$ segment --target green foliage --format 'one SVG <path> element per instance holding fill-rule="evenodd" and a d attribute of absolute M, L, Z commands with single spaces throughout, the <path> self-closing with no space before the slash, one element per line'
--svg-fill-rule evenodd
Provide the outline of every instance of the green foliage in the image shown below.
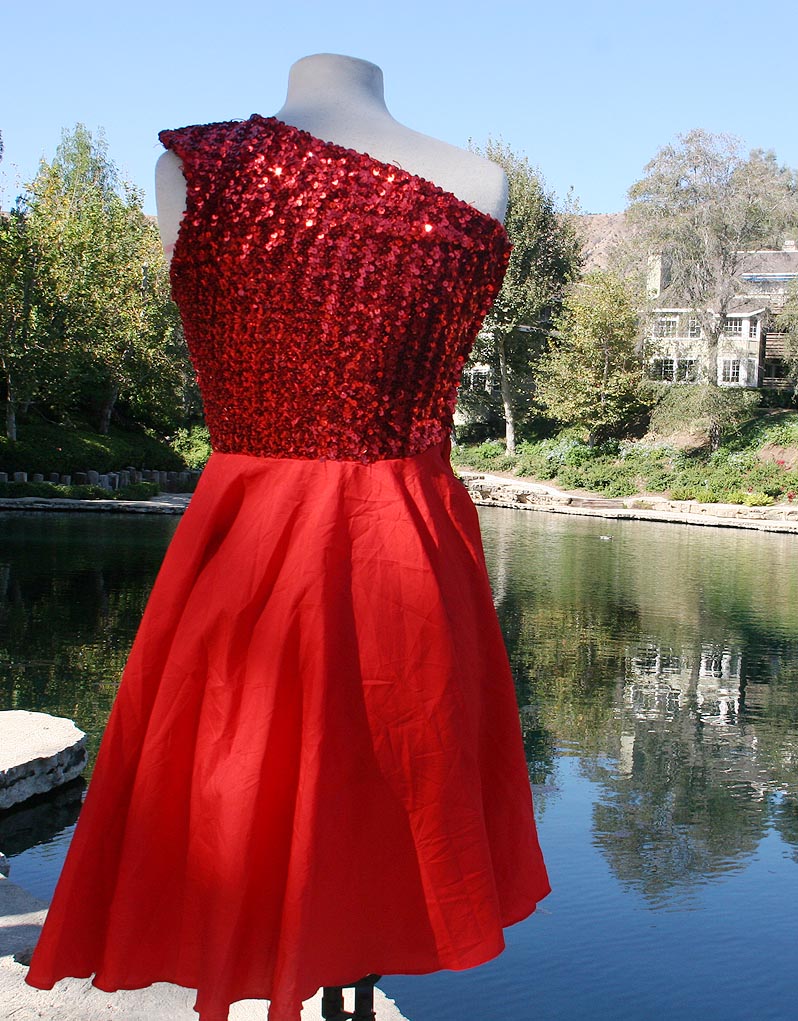
<path fill-rule="evenodd" d="M 503 168 L 509 184 L 508 204 L 504 222 L 513 249 L 501 289 L 487 319 L 488 329 L 506 337 L 514 336 L 519 325 L 527 325 L 540 342 L 539 332 L 550 321 L 561 303 L 566 285 L 575 278 L 581 263 L 580 244 L 572 223 L 557 212 L 553 195 L 545 190 L 544 182 L 526 158 L 514 152 L 503 142 L 490 140 L 480 154 Z M 529 340 L 518 340 L 517 354 L 522 365 L 526 365 Z"/>
<path fill-rule="evenodd" d="M 512 470 L 516 464 L 516 459 L 511 455 L 507 455 L 504 443 L 496 441 L 487 441 L 475 446 L 457 446 L 456 460 L 459 465 L 472 468 L 478 471 L 499 471 Z"/>
<path fill-rule="evenodd" d="M 19 440 L 13 442 L 0 435 L 0 470 L 11 473 L 17 471 L 69 474 L 91 470 L 101 472 L 116 471 L 128 467 L 157 470 L 181 470 L 187 466 L 172 447 L 141 430 L 122 430 L 113 425 L 105 437 L 88 428 L 60 426 L 33 419 L 23 421 Z"/>
<path fill-rule="evenodd" d="M 205 425 L 196 425 L 189 428 L 179 428 L 171 440 L 171 445 L 182 461 L 189 469 L 200 470 L 205 466 L 211 454 L 211 448 L 209 432 Z"/>
<path fill-rule="evenodd" d="M 759 447 L 769 444 L 786 447 L 798 447 L 798 413 L 782 411 L 772 413 L 765 416 L 752 418 L 739 429 L 734 442 L 744 447 Z"/>
<path fill-rule="evenodd" d="M 588 275 L 566 297 L 556 324 L 559 339 L 551 341 L 548 351 L 538 363 L 536 398 L 550 416 L 564 423 L 584 426 L 588 431 L 592 441 L 622 429 L 625 423 L 643 410 L 640 392 L 642 365 L 636 350 L 637 316 L 630 293 L 623 282 L 609 273 L 596 272 Z"/>
<path fill-rule="evenodd" d="M 15 437 L 15 416 L 18 403 L 32 401 L 49 381 L 59 378 L 60 366 L 53 350 L 50 310 L 40 268 L 42 258 L 38 242 L 31 232 L 23 210 L 17 205 L 8 216 L 0 216 L 0 373 L 6 400 L 6 431 L 11 439 Z"/>
<path fill-rule="evenodd" d="M 66 419 L 71 415 L 92 415 L 99 431 L 106 434 L 117 403 L 129 419 L 169 432 L 199 406 L 176 308 L 171 301 L 168 273 L 154 223 L 142 211 L 140 193 L 119 179 L 102 135 L 95 137 L 81 124 L 71 132 L 64 132 L 53 161 L 43 161 L 15 215 L 0 222 L 0 302 L 3 332 L 0 341 L 0 367 L 6 383 L 7 436 L 13 438 L 16 412 L 34 402 L 53 417 Z"/>
<path fill-rule="evenodd" d="M 751 418 L 760 402 L 761 396 L 757 391 L 734 388 L 724 388 L 708 383 L 686 385 L 661 384 L 659 399 L 651 413 L 650 429 L 653 434 L 666 437 L 685 432 L 703 436 L 708 443 L 711 437 L 725 438 L 738 429 L 745 420 Z"/>
<path fill-rule="evenodd" d="M 763 460 L 759 451 L 768 444 L 798 449 L 798 413 L 784 412 L 748 422 L 714 453 L 704 450 L 690 453 L 651 439 L 635 442 L 612 441 L 591 445 L 573 429 L 545 441 L 519 443 L 517 456 L 508 459 L 499 443 L 483 444 L 477 448 L 456 448 L 453 454 L 454 463 L 485 470 L 513 470 L 516 475 L 554 483 L 565 489 L 587 490 L 608 497 L 623 497 L 647 493 L 662 493 L 675 500 L 734 503 L 756 506 L 767 506 L 778 501 L 798 501 L 798 468 L 789 468 L 786 461 Z"/>
<path fill-rule="evenodd" d="M 123 500 L 147 500 L 159 494 L 159 487 L 155 482 L 141 481 L 142 482 L 132 483 L 117 490 L 114 494 L 114 499 Z"/>

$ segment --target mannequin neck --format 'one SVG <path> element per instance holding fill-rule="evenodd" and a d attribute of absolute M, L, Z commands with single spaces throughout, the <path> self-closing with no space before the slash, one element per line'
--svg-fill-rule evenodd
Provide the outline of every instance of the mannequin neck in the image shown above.
<path fill-rule="evenodd" d="M 286 101 L 276 116 L 280 119 L 290 121 L 311 115 L 315 118 L 324 113 L 340 115 L 342 109 L 371 117 L 390 117 L 385 101 L 383 75 L 380 67 L 361 59 L 335 54 L 317 54 L 300 59 L 290 69 Z"/>

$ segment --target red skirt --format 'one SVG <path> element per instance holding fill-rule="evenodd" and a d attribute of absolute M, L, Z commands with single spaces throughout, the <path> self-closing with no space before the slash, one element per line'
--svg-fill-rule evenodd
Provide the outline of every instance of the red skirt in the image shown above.
<path fill-rule="evenodd" d="M 414 457 L 374 463 L 273 459 L 214 453 L 168 550 L 136 638 L 104 738 L 88 794 L 27 980 L 42 989 L 66 976 L 89 977 L 103 990 L 140 988 L 161 980 L 195 988 L 201 1021 L 227 1021 L 229 1003 L 246 998 L 270 999 L 270 1021 L 298 1021 L 301 1002 L 323 985 L 344 985 L 367 973 L 392 974 L 468 968 L 496 956 L 504 947 L 502 928 L 529 915 L 550 889 L 536 836 L 514 690 L 488 583 L 475 508 L 449 467 L 446 451 L 436 447 Z"/>

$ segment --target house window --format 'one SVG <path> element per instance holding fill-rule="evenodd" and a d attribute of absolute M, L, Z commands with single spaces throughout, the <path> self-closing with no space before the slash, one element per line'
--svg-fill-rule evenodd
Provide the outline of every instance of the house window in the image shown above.
<path fill-rule="evenodd" d="M 698 363 L 697 359 L 677 359 L 676 364 L 675 380 L 681 382 L 696 382 L 698 374 Z"/>
<path fill-rule="evenodd" d="M 740 383 L 740 359 L 723 359 L 722 366 L 722 381 L 726 383 Z"/>
<path fill-rule="evenodd" d="M 749 321 L 749 328 L 748 335 L 750 339 L 755 339 L 757 335 L 757 322 L 756 318 L 751 318 Z"/>
<path fill-rule="evenodd" d="M 743 328 L 743 319 L 740 317 L 730 317 L 725 319 L 723 327 L 724 334 L 731 336 L 742 336 Z"/>
<path fill-rule="evenodd" d="M 656 319 L 654 326 L 654 335 L 657 337 L 672 337 L 678 335 L 678 316 L 674 315 L 660 316 Z"/>
<path fill-rule="evenodd" d="M 688 321 L 688 337 L 692 339 L 696 339 L 701 337 L 701 324 L 698 317 L 690 317 Z"/>
<path fill-rule="evenodd" d="M 665 382 L 695 382 L 698 377 L 699 366 L 697 359 L 686 359 L 656 358 L 651 361 L 650 374 L 652 379 Z"/>
<path fill-rule="evenodd" d="M 465 369 L 463 373 L 462 383 L 463 389 L 474 390 L 480 390 L 490 393 L 492 389 L 493 379 L 492 369 L 488 366 L 473 366 Z"/>
<path fill-rule="evenodd" d="M 668 358 L 654 358 L 651 364 L 651 377 L 655 380 L 660 381 L 673 382 L 675 367 L 674 359 Z"/>

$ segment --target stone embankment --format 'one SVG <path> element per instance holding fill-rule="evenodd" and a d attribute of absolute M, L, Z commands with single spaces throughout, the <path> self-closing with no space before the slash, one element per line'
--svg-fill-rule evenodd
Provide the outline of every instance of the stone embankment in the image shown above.
<path fill-rule="evenodd" d="M 627 520 L 642 520 L 721 527 L 729 527 L 798 534 L 798 506 L 786 505 L 755 507 L 732 504 L 705 504 L 692 501 L 675 501 L 659 496 L 642 496 L 614 499 L 565 492 L 530 480 L 459 470 L 459 475 L 476 504 L 526 510 Z"/>
<path fill-rule="evenodd" d="M 31 497 L 0 498 L 0 511 L 11 511 L 68 512 L 158 514 L 182 514 L 190 501 L 190 494 L 175 493 L 159 495 L 148 500 L 101 499 L 83 500 L 67 498 Z"/>
<path fill-rule="evenodd" d="M 92 470 L 70 474 L 48 473 L 30 473 L 23 471 L 10 472 L 0 471 L 0 483 L 39 483 L 46 482 L 63 485 L 87 485 L 98 486 L 111 492 L 142 482 L 155 482 L 163 493 L 185 493 L 192 492 L 201 473 L 193 470 L 177 471 L 138 470 L 131 468 L 115 472 L 101 473 Z"/>
<path fill-rule="evenodd" d="M 51 482 L 58 486 L 98 486 L 111 492 L 141 482 L 155 482 L 162 493 L 189 493 L 193 491 L 201 474 L 196 471 L 174 472 L 157 472 L 146 469 L 141 472 L 133 468 L 127 468 L 117 472 L 75 472 L 71 475 L 61 475 L 57 472 L 51 472 L 46 475 L 41 472 L 0 472 L 0 483 L 9 482 Z"/>

